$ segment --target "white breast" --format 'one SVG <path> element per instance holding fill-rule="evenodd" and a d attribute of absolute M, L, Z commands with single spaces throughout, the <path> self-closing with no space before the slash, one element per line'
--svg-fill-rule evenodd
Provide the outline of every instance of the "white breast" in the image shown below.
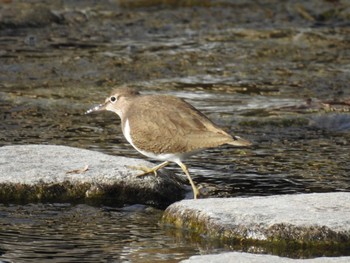
<path fill-rule="evenodd" d="M 141 150 L 135 146 L 133 142 L 131 137 L 129 120 L 127 119 L 125 123 L 123 133 L 127 141 L 139 152 L 147 157 L 163 161 L 169 161 L 177 163 L 182 160 L 187 158 L 189 156 L 195 154 L 195 152 L 191 153 L 170 153 L 156 154 L 142 150 Z"/>

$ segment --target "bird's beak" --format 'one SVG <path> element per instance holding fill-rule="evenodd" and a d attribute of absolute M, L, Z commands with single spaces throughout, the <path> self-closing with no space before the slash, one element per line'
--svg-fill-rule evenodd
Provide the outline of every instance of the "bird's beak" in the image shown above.
<path fill-rule="evenodd" d="M 106 110 L 107 104 L 107 102 L 104 103 L 99 105 L 98 105 L 92 108 L 91 108 L 85 112 L 85 114 L 89 114 L 93 112 Z"/>

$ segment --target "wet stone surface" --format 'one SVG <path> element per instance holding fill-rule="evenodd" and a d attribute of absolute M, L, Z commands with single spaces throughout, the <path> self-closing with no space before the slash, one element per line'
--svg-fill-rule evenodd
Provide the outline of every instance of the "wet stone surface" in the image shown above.
<path fill-rule="evenodd" d="M 279 242 L 288 245 L 337 247 L 348 248 L 350 241 L 350 208 L 349 204 L 350 198 L 350 193 L 316 193 L 314 194 L 284 195 L 264 197 L 236 198 L 220 199 L 186 200 L 173 204 L 166 209 L 163 218 L 165 224 L 169 223 L 179 228 L 189 229 L 197 234 L 232 242 L 245 242 L 259 245 L 259 242 Z"/>
<path fill-rule="evenodd" d="M 63 146 L 37 145 L 18 145 L 1 147 L 0 152 L 1 173 L 0 178 L 0 200 L 4 203 L 58 202 L 87 203 L 98 205 L 122 206 L 134 204 L 150 205 L 160 208 L 164 208 L 185 196 L 185 190 L 182 184 L 176 180 L 174 175 L 170 173 L 159 173 L 159 177 L 153 175 L 140 177 L 136 176 L 143 172 L 136 167 L 151 168 L 151 163 L 137 159 L 112 156 L 82 149 Z"/>
<path fill-rule="evenodd" d="M 349 31 L 350 9 L 348 1 L 286 1 L 268 0 L 262 4 L 255 1 L 138 0 L 88 1 L 30 1 L 0 0 L 0 145 L 47 144 L 72 146 L 106 153 L 131 157 L 140 157 L 122 136 L 117 116 L 107 113 L 85 116 L 84 112 L 92 106 L 102 102 L 114 86 L 128 84 L 146 93 L 168 93 L 184 98 L 228 131 L 254 141 L 253 147 L 244 150 L 226 147 L 208 150 L 186 161 L 194 180 L 205 197 L 228 197 L 341 191 L 350 191 L 349 167 L 350 137 L 349 122 L 350 74 Z M 312 251 L 294 251 L 270 250 L 274 253 L 298 257 L 311 257 L 319 254 Z M 209 246 L 194 238 L 190 244 L 200 242 L 202 250 Z M 195 247 L 187 253 L 188 257 L 199 252 Z M 176 165 L 167 169 L 180 173 Z M 133 226 L 138 230 L 137 219 Z M 235 246 L 236 251 L 243 248 Z M 226 246 L 220 243 L 220 249 Z"/>
<path fill-rule="evenodd" d="M 219 263 L 224 262 L 231 263 L 346 263 L 350 261 L 350 257 L 339 257 L 335 258 L 327 257 L 322 257 L 311 259 L 295 259 L 259 254 L 242 253 L 234 252 L 228 252 L 230 253 L 225 253 L 217 255 L 213 255 L 195 256 L 191 257 L 190 259 L 181 261 L 183 263 L 203 263 L 201 262 Z"/>

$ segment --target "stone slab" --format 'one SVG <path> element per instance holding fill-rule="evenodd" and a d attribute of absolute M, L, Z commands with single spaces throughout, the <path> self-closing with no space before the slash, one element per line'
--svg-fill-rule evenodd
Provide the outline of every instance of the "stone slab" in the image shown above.
<path fill-rule="evenodd" d="M 63 201 L 92 201 L 112 205 L 135 204 L 135 203 L 151 205 L 158 207 L 164 207 L 184 197 L 184 186 L 176 179 L 175 175 L 169 172 L 160 173 L 157 177 L 153 175 L 139 177 L 135 176 L 143 172 L 133 167 L 152 167 L 152 164 L 143 160 L 109 155 L 94 151 L 63 146 L 47 145 L 17 145 L 0 147 L 0 202 L 21 202 L 44 201 L 56 202 Z"/>
<path fill-rule="evenodd" d="M 222 262 L 229 263 L 346 263 L 350 262 L 350 257 L 323 257 L 308 259 L 294 259 L 269 255 L 255 254 L 235 252 L 226 253 L 214 255 L 209 255 L 193 256 L 186 260 L 180 261 L 183 263 L 224 263 Z"/>
<path fill-rule="evenodd" d="M 324 193 L 283 195 L 263 197 L 207 199 L 197 200 L 184 200 L 170 205 L 166 210 L 163 217 L 163 221 L 181 228 L 189 229 L 199 234 L 226 240 L 238 240 L 272 242 L 294 242 L 302 244 L 314 244 L 343 245 L 350 244 L 350 192 L 335 192 L 333 193 Z"/>

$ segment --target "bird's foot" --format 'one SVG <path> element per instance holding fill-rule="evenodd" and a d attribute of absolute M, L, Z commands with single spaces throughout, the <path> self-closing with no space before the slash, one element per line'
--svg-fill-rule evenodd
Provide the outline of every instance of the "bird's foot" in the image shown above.
<path fill-rule="evenodd" d="M 158 176 L 157 170 L 159 169 L 144 167 L 138 167 L 140 168 L 138 169 L 143 171 L 143 173 L 137 175 L 137 177 L 142 177 L 148 175 L 154 174 L 154 176 Z"/>
<path fill-rule="evenodd" d="M 137 175 L 137 177 L 140 177 L 145 176 L 151 174 L 155 174 L 153 175 L 158 176 L 157 171 L 162 168 L 169 164 L 170 163 L 166 161 L 158 165 L 151 168 L 143 166 L 128 166 L 134 169 L 140 170 L 144 172 L 142 173 Z"/>
<path fill-rule="evenodd" d="M 128 168 L 135 170 L 139 170 L 144 172 L 135 176 L 139 177 L 144 176 L 145 176 L 153 173 L 156 177 L 158 175 L 157 173 L 157 169 L 147 167 L 143 166 L 128 166 Z"/>

